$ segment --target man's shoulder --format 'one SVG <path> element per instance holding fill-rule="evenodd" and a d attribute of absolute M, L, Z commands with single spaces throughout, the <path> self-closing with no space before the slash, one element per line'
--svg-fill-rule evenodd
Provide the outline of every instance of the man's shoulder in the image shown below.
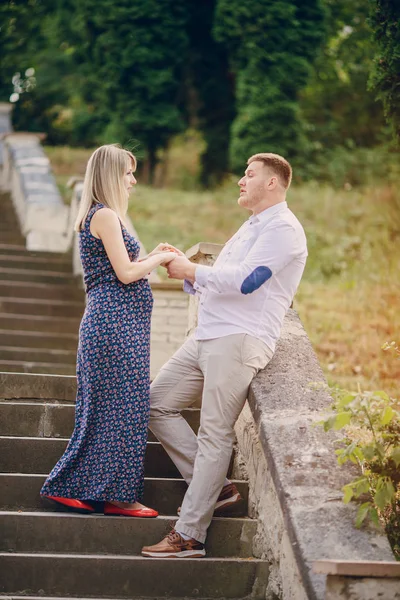
<path fill-rule="evenodd" d="M 294 213 L 288 208 L 285 210 L 280 212 L 275 215 L 268 221 L 263 225 L 263 229 L 276 229 L 281 227 L 284 228 L 291 228 L 296 231 L 303 231 L 303 227 L 298 219 Z"/>

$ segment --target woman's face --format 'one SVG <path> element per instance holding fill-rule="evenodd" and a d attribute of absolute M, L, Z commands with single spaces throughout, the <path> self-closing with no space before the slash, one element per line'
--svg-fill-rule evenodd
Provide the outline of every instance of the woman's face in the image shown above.
<path fill-rule="evenodd" d="M 135 177 L 134 176 L 132 168 L 133 168 L 131 163 L 128 164 L 124 177 L 124 185 L 127 190 L 128 194 L 129 194 L 133 186 L 136 185 L 137 181 Z"/>

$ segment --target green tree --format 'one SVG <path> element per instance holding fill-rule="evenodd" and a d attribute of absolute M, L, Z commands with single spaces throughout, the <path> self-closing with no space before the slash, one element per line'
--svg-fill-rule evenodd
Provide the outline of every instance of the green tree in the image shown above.
<path fill-rule="evenodd" d="M 194 126 L 202 132 L 206 146 L 201 158 L 200 182 L 205 186 L 212 185 L 220 181 L 223 176 L 229 171 L 229 151 L 230 129 L 235 113 L 234 81 L 229 65 L 226 49 L 222 44 L 215 41 L 212 31 L 216 0 L 204 0 L 200 2 L 189 0 L 188 36 L 190 43 L 186 75 L 187 105 L 189 120 L 193 121 Z"/>
<path fill-rule="evenodd" d="M 346 0 L 332 0 L 327 3 L 328 11 L 327 27 L 328 31 L 327 40 L 315 62 L 311 76 L 307 85 L 300 95 L 300 105 L 308 125 L 308 137 L 315 149 L 317 159 L 321 152 L 325 159 L 324 151 L 339 146 L 352 147 L 374 147 L 385 139 L 385 125 L 381 103 L 376 101 L 375 94 L 368 90 L 368 78 L 372 68 L 375 49 L 371 29 L 367 22 L 369 11 L 369 0 L 353 0 L 352 4 Z"/>
<path fill-rule="evenodd" d="M 306 84 L 317 50 L 323 39 L 325 11 L 321 0 L 250 0 L 245 3 L 235 0 L 218 0 L 215 24 L 215 39 L 224 43 L 228 49 L 236 77 L 236 100 L 237 116 L 232 125 L 230 152 L 232 168 L 237 171 L 242 170 L 247 157 L 253 153 L 266 150 L 278 152 L 294 160 L 307 149 L 307 139 L 298 100 L 300 91 Z"/>
<path fill-rule="evenodd" d="M 371 85 L 383 103 L 385 115 L 392 126 L 397 137 L 400 138 L 400 2 L 391 0 L 371 0 L 372 7 L 370 21 L 378 48 L 373 71 L 371 77 Z"/>
<path fill-rule="evenodd" d="M 145 153 L 151 181 L 157 161 L 157 152 L 166 146 L 170 138 L 184 128 L 185 123 L 182 113 L 182 69 L 186 58 L 188 42 L 185 28 L 187 16 L 186 3 L 182 0 L 147 0 L 143 2 L 99 0 L 75 0 L 76 14 L 82 29 L 81 34 L 84 43 L 81 55 L 82 66 L 86 72 L 90 69 L 84 94 L 87 102 L 91 104 L 99 121 L 106 124 L 101 137 L 104 142 L 119 141 L 125 144 L 134 142 L 139 146 L 135 149 Z"/>

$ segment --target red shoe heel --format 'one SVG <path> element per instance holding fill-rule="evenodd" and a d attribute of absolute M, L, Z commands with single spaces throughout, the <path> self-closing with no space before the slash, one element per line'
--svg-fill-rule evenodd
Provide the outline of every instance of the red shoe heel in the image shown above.
<path fill-rule="evenodd" d="M 42 498 L 45 498 L 79 512 L 88 514 L 96 511 L 89 503 L 84 502 L 80 500 L 73 499 L 60 497 L 46 496 L 42 496 Z"/>

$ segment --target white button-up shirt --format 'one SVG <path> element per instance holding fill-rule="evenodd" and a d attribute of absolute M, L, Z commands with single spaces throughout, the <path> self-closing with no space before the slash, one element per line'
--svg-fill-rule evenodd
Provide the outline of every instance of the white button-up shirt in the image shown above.
<path fill-rule="evenodd" d="M 307 254 L 306 237 L 302 226 L 288 207 L 286 202 L 281 202 L 248 219 L 237 232 L 225 245 L 213 266 L 198 265 L 196 269 L 194 288 L 200 297 L 198 325 L 195 331 L 195 339 L 200 340 L 212 339 L 238 333 L 247 333 L 261 340 L 274 352 L 284 317 L 291 304 L 304 270 Z M 185 289 L 190 292 L 189 287 L 186 282 Z"/>

